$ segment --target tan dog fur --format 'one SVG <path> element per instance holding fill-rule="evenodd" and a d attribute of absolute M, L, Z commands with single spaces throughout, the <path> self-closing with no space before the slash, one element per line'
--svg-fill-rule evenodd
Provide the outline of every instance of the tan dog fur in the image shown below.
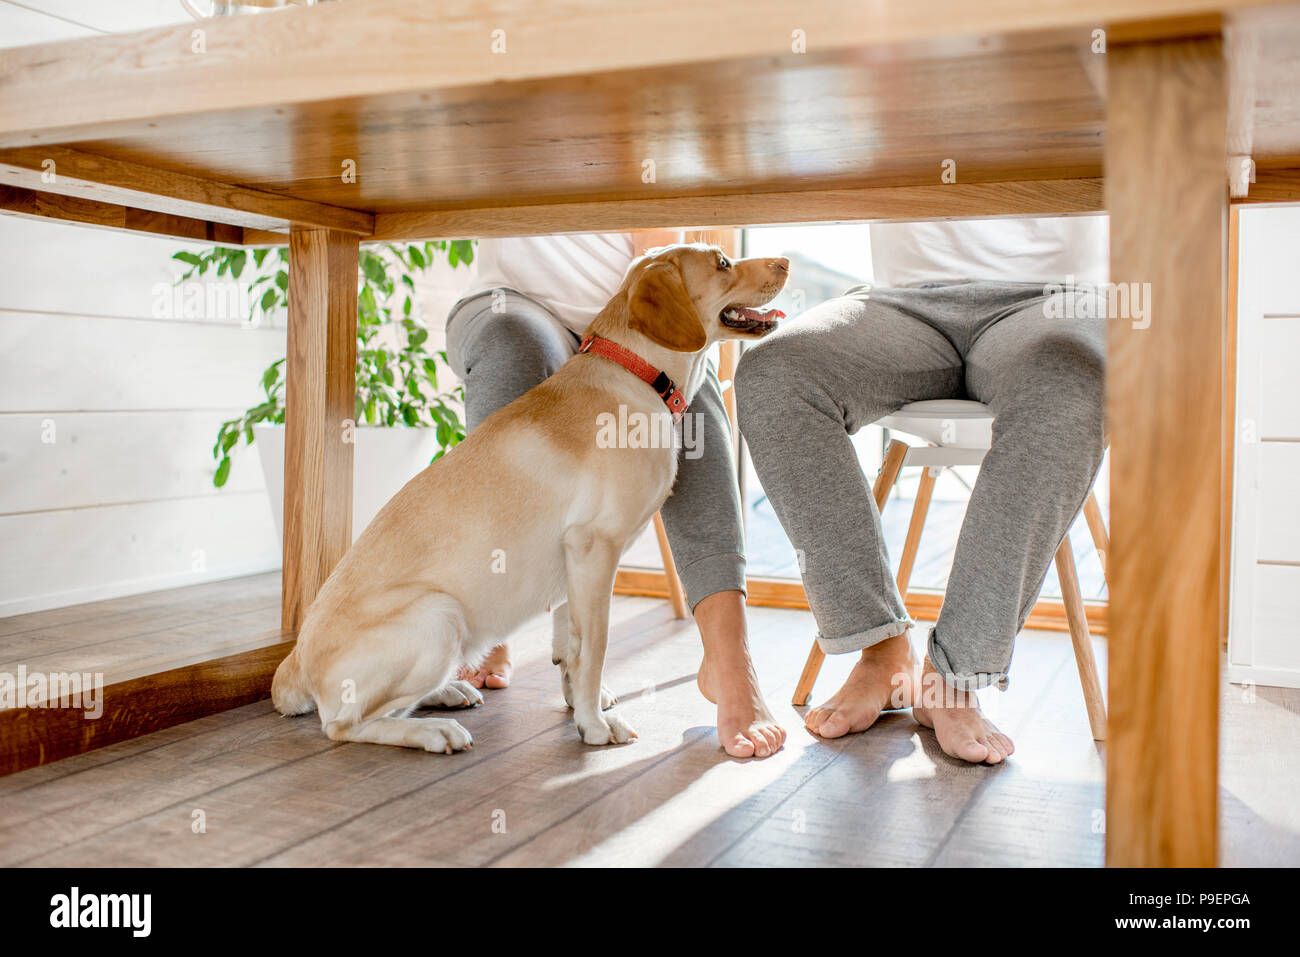
<path fill-rule="evenodd" d="M 328 578 L 306 616 L 295 648 L 274 675 L 272 701 L 284 715 L 318 710 L 325 733 L 332 739 L 406 746 L 447 753 L 471 746 L 471 735 L 454 719 L 408 717 L 415 706 L 466 706 L 482 700 L 473 686 L 453 679 L 460 665 L 476 662 L 527 620 L 556 605 L 553 653 L 581 736 L 590 745 L 628 742 L 636 734 L 614 710 L 602 684 L 612 586 L 619 558 L 660 507 L 673 486 L 678 460 L 676 448 L 600 448 L 595 440 L 600 413 L 639 412 L 650 418 L 669 415 L 661 397 L 629 371 L 601 356 L 579 353 L 543 383 L 488 418 L 456 448 L 415 477 L 380 512 Z M 723 326 L 719 314 L 730 305 L 757 307 L 771 300 L 785 284 L 789 265 L 783 258 L 730 261 L 717 248 L 695 245 L 656 249 L 632 264 L 619 291 L 587 330 L 625 346 L 669 375 L 690 400 L 706 375 L 705 350 L 717 338 L 762 336 L 768 329 L 744 332 Z"/>

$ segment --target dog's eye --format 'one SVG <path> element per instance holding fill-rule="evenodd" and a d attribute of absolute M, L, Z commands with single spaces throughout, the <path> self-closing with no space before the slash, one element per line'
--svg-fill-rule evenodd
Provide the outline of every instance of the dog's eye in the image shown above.
<path fill-rule="evenodd" d="M 724 257 L 719 257 L 717 266 L 718 270 L 730 270 L 732 267 L 732 263 Z"/>

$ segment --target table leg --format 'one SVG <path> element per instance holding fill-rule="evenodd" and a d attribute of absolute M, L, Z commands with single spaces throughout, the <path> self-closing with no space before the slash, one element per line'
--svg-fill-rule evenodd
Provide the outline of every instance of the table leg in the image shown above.
<path fill-rule="evenodd" d="M 358 267 L 359 246 L 357 236 L 328 229 L 293 227 L 290 238 L 288 341 L 286 372 L 286 436 L 284 482 L 282 628 L 297 630 L 322 583 L 351 544 L 353 446 L 345 426 L 354 416 Z"/>
<path fill-rule="evenodd" d="M 1221 41 L 1218 36 L 1111 44 L 1108 56 L 1107 199 L 1111 217 L 1111 282 L 1150 292 L 1145 318 L 1134 311 L 1112 319 L 1109 327 L 1108 402 L 1112 475 L 1109 654 L 1110 707 L 1107 749 L 1107 863 L 1114 866 L 1212 866 L 1216 859 L 1219 656 L 1219 588 L 1223 375 L 1226 83 Z"/>

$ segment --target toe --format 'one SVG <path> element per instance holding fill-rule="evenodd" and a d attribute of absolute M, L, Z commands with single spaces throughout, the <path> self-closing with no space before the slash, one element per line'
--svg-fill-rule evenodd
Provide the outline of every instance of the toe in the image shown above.
<path fill-rule="evenodd" d="M 752 757 L 755 753 L 755 745 L 741 733 L 737 733 L 723 743 L 724 751 L 730 756 L 742 758 Z"/>
<path fill-rule="evenodd" d="M 848 733 L 850 723 L 841 711 L 833 711 L 827 715 L 816 730 L 817 735 L 826 738 L 837 738 Z"/>
<path fill-rule="evenodd" d="M 1000 749 L 1007 758 L 1014 754 L 1015 748 L 1014 744 L 1010 738 L 1006 735 L 998 732 L 994 737 L 998 744 Z"/>
<path fill-rule="evenodd" d="M 774 754 L 782 748 L 784 741 L 784 736 L 780 729 L 770 726 L 762 726 L 761 731 L 768 742 L 770 747 L 769 754 Z"/>
<path fill-rule="evenodd" d="M 819 733 L 818 729 L 830 712 L 823 706 L 819 706 L 812 709 L 806 713 L 804 720 L 805 727 L 814 733 Z"/>
<path fill-rule="evenodd" d="M 989 749 L 979 741 L 973 738 L 969 738 L 957 744 L 951 753 L 955 757 L 973 763 L 983 763 L 989 756 Z"/>
<path fill-rule="evenodd" d="M 995 735 L 989 734 L 982 739 L 981 742 L 988 752 L 985 758 L 985 763 L 992 765 L 1001 763 L 1005 758 L 1005 754 L 998 742 Z"/>
<path fill-rule="evenodd" d="M 761 728 L 749 728 L 746 734 L 749 739 L 754 743 L 754 755 L 761 758 L 769 756 L 773 753 L 775 749 L 773 741 L 765 734 Z"/>
<path fill-rule="evenodd" d="M 486 675 L 482 682 L 482 686 L 491 689 L 503 689 L 509 686 L 510 682 L 510 678 L 507 673 L 499 672 L 491 672 Z"/>

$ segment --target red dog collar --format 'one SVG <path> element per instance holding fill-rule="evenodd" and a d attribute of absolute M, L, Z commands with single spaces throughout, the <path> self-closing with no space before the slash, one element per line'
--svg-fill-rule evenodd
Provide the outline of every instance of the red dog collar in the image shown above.
<path fill-rule="evenodd" d="M 605 338 L 589 334 L 582 339 L 578 353 L 596 353 L 620 365 L 650 385 L 662 399 L 672 415 L 674 423 L 679 422 L 688 408 L 683 394 L 665 373 L 651 365 L 635 353 Z"/>

